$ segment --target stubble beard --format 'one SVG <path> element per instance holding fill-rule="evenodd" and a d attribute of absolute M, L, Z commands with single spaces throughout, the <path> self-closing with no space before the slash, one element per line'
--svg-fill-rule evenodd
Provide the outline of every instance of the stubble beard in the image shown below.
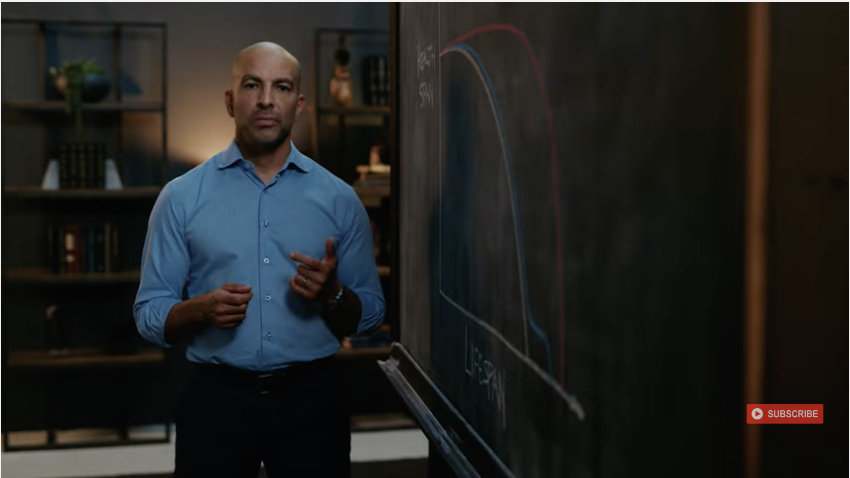
<path fill-rule="evenodd" d="M 278 134 L 271 138 L 266 136 L 257 134 L 257 131 L 249 125 L 244 125 L 237 130 L 237 139 L 241 146 L 252 152 L 262 154 L 270 153 L 276 151 L 289 138 L 291 131 L 291 127 L 281 122 L 278 127 Z"/>

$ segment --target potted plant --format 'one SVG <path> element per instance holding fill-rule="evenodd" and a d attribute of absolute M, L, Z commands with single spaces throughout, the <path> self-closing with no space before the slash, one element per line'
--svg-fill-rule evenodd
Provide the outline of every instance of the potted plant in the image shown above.
<path fill-rule="evenodd" d="M 83 124 L 82 117 L 83 103 L 102 101 L 109 94 L 109 83 L 100 66 L 92 59 L 87 60 L 65 61 L 58 67 L 52 67 L 48 70 L 52 78 L 52 84 L 56 91 L 64 97 L 66 113 L 74 117 L 75 129 L 75 141 L 63 143 L 60 149 L 58 161 L 53 167 L 57 172 L 58 179 L 50 183 L 44 180 L 48 187 L 71 188 L 103 187 L 108 167 L 103 154 L 97 154 L 98 148 L 105 149 L 102 143 L 83 142 Z M 48 171 L 52 168 L 48 164 Z"/>
<path fill-rule="evenodd" d="M 74 115 L 77 137 L 80 137 L 82 129 L 82 103 L 99 101 L 105 98 L 109 90 L 109 86 L 102 69 L 93 58 L 89 60 L 66 61 L 59 67 L 51 67 L 49 70 L 52 77 L 54 86 L 59 93 L 65 97 L 66 112 L 70 115 Z"/>

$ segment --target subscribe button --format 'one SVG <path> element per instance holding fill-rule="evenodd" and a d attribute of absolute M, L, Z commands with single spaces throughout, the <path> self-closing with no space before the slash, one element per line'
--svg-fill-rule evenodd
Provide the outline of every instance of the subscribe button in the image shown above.
<path fill-rule="evenodd" d="M 749 404 L 747 407 L 747 424 L 823 424 L 823 404 Z"/>

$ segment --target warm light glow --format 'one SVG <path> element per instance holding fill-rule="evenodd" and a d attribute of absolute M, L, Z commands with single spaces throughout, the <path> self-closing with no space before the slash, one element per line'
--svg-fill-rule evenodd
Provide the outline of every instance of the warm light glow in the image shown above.
<path fill-rule="evenodd" d="M 170 104 L 168 133 L 169 143 L 169 156 L 172 161 L 195 165 L 200 164 L 227 147 L 234 134 L 233 120 L 228 116 L 224 103 L 224 92 L 214 88 L 206 87 L 191 91 L 187 90 L 180 101 L 174 101 Z M 211 101 L 214 97 L 220 101 Z"/>

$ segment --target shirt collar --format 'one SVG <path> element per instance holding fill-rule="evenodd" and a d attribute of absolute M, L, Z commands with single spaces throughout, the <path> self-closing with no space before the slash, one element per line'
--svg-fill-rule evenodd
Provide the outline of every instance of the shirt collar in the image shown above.
<path fill-rule="evenodd" d="M 292 141 L 290 142 L 291 151 L 282 169 L 280 170 L 285 170 L 290 166 L 294 166 L 303 172 L 309 172 L 312 168 L 311 161 L 298 150 Z M 241 152 L 234 139 L 227 148 L 220 154 L 218 162 L 218 169 L 223 169 L 228 167 L 240 160 L 244 160 Z"/>

